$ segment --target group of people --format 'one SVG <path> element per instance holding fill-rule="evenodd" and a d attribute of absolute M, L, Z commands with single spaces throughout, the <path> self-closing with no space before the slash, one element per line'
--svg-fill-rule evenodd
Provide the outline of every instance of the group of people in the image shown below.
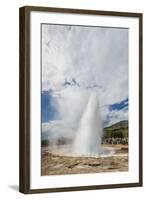
<path fill-rule="evenodd" d="M 115 138 L 114 137 L 110 138 L 103 138 L 102 140 L 102 144 L 119 144 L 128 145 L 128 138 L 127 137 L 125 138 L 117 138 L 119 137 Z"/>

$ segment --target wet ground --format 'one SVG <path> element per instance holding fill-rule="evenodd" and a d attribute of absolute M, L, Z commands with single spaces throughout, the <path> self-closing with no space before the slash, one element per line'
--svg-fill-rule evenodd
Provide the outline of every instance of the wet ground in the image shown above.
<path fill-rule="evenodd" d="M 59 153 L 55 152 L 56 153 L 52 153 L 50 149 L 47 147 L 42 147 L 42 162 L 41 171 L 41 175 L 50 175 L 71 174 L 90 173 L 111 172 L 128 171 L 128 146 L 126 145 L 104 145 L 104 148 L 108 149 L 113 153 L 108 155 L 96 156 L 91 157 L 89 156 L 76 157 L 73 155 L 71 156 Z"/>

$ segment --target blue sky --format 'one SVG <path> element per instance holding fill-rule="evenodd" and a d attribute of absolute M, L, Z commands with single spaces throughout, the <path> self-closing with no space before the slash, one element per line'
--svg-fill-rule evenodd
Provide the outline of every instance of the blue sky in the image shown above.
<path fill-rule="evenodd" d="M 56 99 L 52 96 L 50 91 L 43 91 L 41 94 L 41 113 L 42 123 L 47 122 L 51 120 L 53 120 L 57 119 L 58 113 L 57 108 L 56 110 L 56 106 L 54 106 L 54 103 L 57 104 Z"/>
<path fill-rule="evenodd" d="M 128 120 L 128 29 L 92 27 L 55 25 L 51 25 L 43 24 L 42 27 L 42 106 L 42 123 L 48 123 L 59 120 L 66 124 L 72 124 L 77 122 L 76 119 L 79 119 L 87 102 L 86 101 L 88 91 L 95 92 L 98 96 L 101 118 L 104 126 L 110 125 L 122 120 Z"/>
<path fill-rule="evenodd" d="M 128 98 L 120 102 L 110 105 L 109 106 L 109 111 L 116 110 L 118 111 L 126 108 L 128 109 Z"/>

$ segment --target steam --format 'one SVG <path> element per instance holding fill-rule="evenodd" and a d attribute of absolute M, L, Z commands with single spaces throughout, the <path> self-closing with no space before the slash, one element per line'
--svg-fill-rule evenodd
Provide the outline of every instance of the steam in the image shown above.
<path fill-rule="evenodd" d="M 72 140 L 73 140 L 75 136 L 78 129 L 80 120 L 86 107 L 89 95 L 89 93 L 86 89 L 82 88 L 74 87 L 67 87 L 60 91 L 55 93 L 55 97 L 57 100 L 57 104 L 54 106 L 57 106 L 58 115 L 60 119 L 61 120 L 55 120 L 45 123 L 42 124 L 42 138 L 45 139 L 49 139 L 52 143 L 57 143 L 58 138 L 68 138 Z M 48 111 L 49 113 L 49 108 Z"/>
<path fill-rule="evenodd" d="M 57 94 L 58 96 L 58 105 L 59 116 L 62 118 L 59 120 L 55 120 L 48 123 L 43 123 L 42 128 L 42 133 L 44 138 L 49 140 L 51 145 L 57 145 L 57 143 L 60 138 L 64 138 L 67 141 L 71 141 L 70 146 L 67 153 L 78 155 L 82 155 L 93 154 L 99 155 L 101 152 L 101 144 L 102 128 L 98 100 L 96 92 L 84 88 L 72 87 L 67 87 L 62 92 Z"/>
<path fill-rule="evenodd" d="M 78 154 L 100 154 L 101 152 L 101 144 L 102 128 L 101 124 L 100 113 L 99 109 L 97 96 L 96 93 L 91 93 L 89 97 L 87 105 L 80 121 L 78 130 L 76 134 L 75 140 L 74 142 L 73 151 Z"/>

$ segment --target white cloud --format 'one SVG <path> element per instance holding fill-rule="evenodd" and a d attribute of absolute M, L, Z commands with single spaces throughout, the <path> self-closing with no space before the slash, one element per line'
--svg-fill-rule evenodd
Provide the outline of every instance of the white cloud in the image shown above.
<path fill-rule="evenodd" d="M 43 43 L 42 47 L 43 55 L 42 61 L 43 83 L 43 90 L 53 89 L 54 90 L 61 89 L 63 81 L 67 78 L 75 78 L 83 87 L 87 86 L 91 86 L 96 84 L 100 86 L 100 90 L 98 87 L 98 92 L 102 92 L 102 100 L 106 97 L 107 103 L 114 103 L 128 96 L 128 29 L 102 28 L 95 28 L 72 26 L 74 27 L 55 25 L 43 25 L 42 30 L 42 37 Z"/>
<path fill-rule="evenodd" d="M 108 106 L 104 106 L 104 108 L 102 110 L 102 119 L 107 119 L 106 127 L 107 126 L 109 126 L 123 120 L 128 120 L 128 111 L 126 107 L 120 110 L 115 110 L 117 109 L 110 111 L 109 112 Z"/>
<path fill-rule="evenodd" d="M 128 97 L 128 29 L 109 28 L 72 26 L 50 25 L 44 24 L 42 27 L 42 90 L 52 90 L 54 96 L 58 99 L 60 115 L 64 121 L 72 122 L 72 123 L 79 119 L 86 103 L 89 93 L 84 91 L 90 90 L 94 90 L 98 95 L 101 113 L 104 119 L 109 114 L 108 105 L 122 101 Z M 110 112 L 110 124 L 117 120 L 126 119 L 128 114 L 126 110 L 114 111 Z M 81 87 L 73 86 L 66 87 L 63 85 L 66 79 L 70 81 L 73 77 Z M 93 89 L 92 86 L 98 86 Z"/>
<path fill-rule="evenodd" d="M 127 120 L 128 118 L 128 114 L 127 109 L 124 109 L 120 110 L 116 110 L 112 111 L 109 113 L 110 119 L 109 125 L 116 123 L 122 120 Z"/>

